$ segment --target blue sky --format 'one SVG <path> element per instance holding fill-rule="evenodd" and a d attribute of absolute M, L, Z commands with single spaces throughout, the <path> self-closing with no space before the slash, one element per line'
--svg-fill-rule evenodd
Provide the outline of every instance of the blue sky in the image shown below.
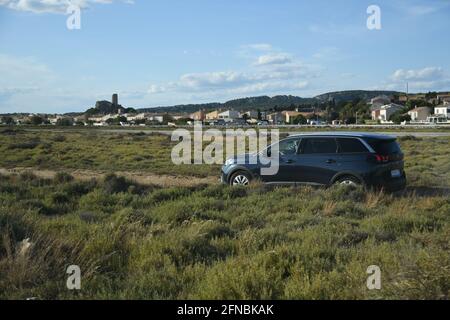
<path fill-rule="evenodd" d="M 289 94 L 307 97 L 335 90 L 368 89 L 404 90 L 408 81 L 411 91 L 450 90 L 450 43 L 447 39 L 450 28 L 450 0 L 375 1 L 353 0 L 333 1 L 313 1 L 285 0 L 277 1 L 237 0 L 71 0 L 81 6 L 81 30 L 69 30 L 66 26 L 68 0 L 0 0 L 0 113 L 15 112 L 57 112 L 83 111 L 101 99 L 110 99 L 112 92 L 119 92 L 122 105 L 133 107 L 145 107 L 221 101 L 247 96 Z M 373 3 L 381 8 L 381 30 L 368 30 L 366 22 L 369 16 L 366 9 Z"/>

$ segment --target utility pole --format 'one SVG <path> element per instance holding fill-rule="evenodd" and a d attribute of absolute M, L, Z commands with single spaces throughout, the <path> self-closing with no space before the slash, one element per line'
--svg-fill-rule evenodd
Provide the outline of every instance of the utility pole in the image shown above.
<path fill-rule="evenodd" d="M 409 82 L 407 82 L 406 85 L 406 89 L 407 101 L 409 101 Z"/>

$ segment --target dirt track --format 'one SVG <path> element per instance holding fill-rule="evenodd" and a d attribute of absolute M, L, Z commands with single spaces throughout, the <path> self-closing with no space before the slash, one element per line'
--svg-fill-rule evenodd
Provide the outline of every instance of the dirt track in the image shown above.
<path fill-rule="evenodd" d="M 151 184 L 165 187 L 178 186 L 190 186 L 202 184 L 210 184 L 219 182 L 217 177 L 208 177 L 204 178 L 181 176 L 157 175 L 148 173 L 130 172 L 122 172 L 120 171 L 115 173 L 119 176 L 123 176 L 144 185 L 149 185 Z M 23 172 L 31 172 L 39 177 L 46 178 L 53 178 L 58 171 L 32 168 L 16 168 L 10 169 L 0 168 L 0 174 L 5 175 L 19 174 Z M 105 172 L 89 170 L 63 170 L 69 173 L 77 180 L 89 180 L 93 178 L 101 178 L 105 176 Z"/>

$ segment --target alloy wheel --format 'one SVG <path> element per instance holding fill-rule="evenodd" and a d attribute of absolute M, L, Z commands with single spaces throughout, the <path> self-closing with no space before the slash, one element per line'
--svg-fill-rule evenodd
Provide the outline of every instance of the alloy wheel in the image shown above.
<path fill-rule="evenodd" d="M 357 186 L 357 183 L 354 181 L 349 179 L 345 179 L 341 181 L 340 182 L 341 185 L 353 186 Z"/>
<path fill-rule="evenodd" d="M 234 177 L 232 183 L 234 185 L 241 185 L 245 186 L 249 184 L 249 179 L 244 175 L 238 175 Z"/>

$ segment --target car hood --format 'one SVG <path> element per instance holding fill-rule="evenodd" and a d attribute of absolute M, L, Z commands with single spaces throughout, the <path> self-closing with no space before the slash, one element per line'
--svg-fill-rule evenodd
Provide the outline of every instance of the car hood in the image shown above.
<path fill-rule="evenodd" d="M 258 154 L 256 153 L 251 153 L 253 154 L 248 153 L 246 154 L 239 155 L 234 157 L 235 163 L 242 164 L 247 164 L 251 162 L 252 160 L 252 162 L 256 159 L 257 161 L 258 157 Z"/>

